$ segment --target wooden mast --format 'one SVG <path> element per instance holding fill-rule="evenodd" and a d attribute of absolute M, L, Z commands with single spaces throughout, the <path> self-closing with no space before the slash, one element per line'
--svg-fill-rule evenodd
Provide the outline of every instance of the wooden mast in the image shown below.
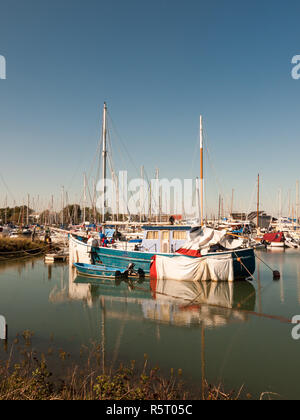
<path fill-rule="evenodd" d="M 160 222 L 161 222 L 161 191 L 159 179 L 159 168 L 157 168 L 156 171 L 156 202 L 157 212 L 156 219 L 157 223 Z M 176 205 L 177 207 L 177 204 Z"/>
<path fill-rule="evenodd" d="M 232 218 L 233 209 L 234 195 L 234 189 L 232 189 L 231 205 L 231 216 Z"/>
<path fill-rule="evenodd" d="M 200 206 L 201 208 L 200 199 L 200 184 L 198 176 L 196 179 L 196 188 L 197 196 L 198 212 L 198 217 L 200 223 L 201 220 L 201 210 Z"/>
<path fill-rule="evenodd" d="M 141 178 L 140 195 L 140 223 L 142 223 L 143 219 L 143 213 L 144 195 L 144 191 L 143 187 L 144 183 L 144 166 L 141 166 Z"/>
<path fill-rule="evenodd" d="M 62 186 L 61 195 L 61 199 L 62 211 L 61 222 L 63 228 L 64 222 L 64 186 Z"/>
<path fill-rule="evenodd" d="M 258 177 L 257 192 L 257 230 L 259 227 L 259 175 L 258 173 Z"/>
<path fill-rule="evenodd" d="M 102 212 L 102 222 L 105 222 L 105 218 L 106 200 L 106 159 L 107 155 L 106 142 L 106 117 L 107 107 L 105 102 L 104 101 L 103 114 L 102 137 L 102 173 L 103 191 Z"/>
<path fill-rule="evenodd" d="M 86 174 L 84 171 L 84 185 L 83 202 L 83 226 L 85 226 L 86 216 Z"/>
<path fill-rule="evenodd" d="M 299 181 L 296 181 L 296 229 L 298 229 L 298 210 L 299 202 L 298 204 L 299 198 Z"/>
<path fill-rule="evenodd" d="M 203 134 L 202 119 L 202 115 L 200 115 L 200 199 L 201 219 L 201 226 L 203 226 Z"/>
<path fill-rule="evenodd" d="M 7 196 L 6 194 L 5 205 L 5 225 L 7 225 Z"/>
<path fill-rule="evenodd" d="M 29 194 L 27 194 L 27 210 L 26 223 L 28 227 L 29 224 L 29 203 L 30 199 L 29 198 Z"/>

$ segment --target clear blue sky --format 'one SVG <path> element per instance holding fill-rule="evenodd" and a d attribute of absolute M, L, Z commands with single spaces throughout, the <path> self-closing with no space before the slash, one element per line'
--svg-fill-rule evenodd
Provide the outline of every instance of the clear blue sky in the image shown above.
<path fill-rule="evenodd" d="M 235 210 L 255 209 L 255 186 L 257 176 L 260 172 L 262 207 L 276 214 L 278 210 L 278 191 L 281 187 L 283 208 L 287 211 L 287 198 L 290 190 L 291 202 L 295 202 L 296 180 L 300 178 L 299 168 L 300 106 L 300 82 L 291 78 L 291 58 L 300 52 L 300 1 L 256 0 L 252 1 L 230 0 L 154 0 L 150 1 L 138 0 L 0 0 L 0 52 L 7 60 L 7 80 L 0 80 L 0 111 L 1 173 L 9 190 L 9 200 L 23 201 L 27 193 L 45 203 L 53 193 L 59 202 L 61 186 L 65 186 L 71 201 L 78 200 L 82 191 L 83 171 L 90 173 L 101 131 L 102 102 L 107 101 L 110 115 L 132 159 L 118 157 L 119 139 L 111 134 L 117 169 L 128 169 L 130 176 L 136 176 L 136 170 L 143 164 L 149 177 L 153 177 L 157 166 L 162 177 L 184 179 L 198 176 L 199 170 L 198 131 L 199 115 L 203 115 L 205 133 L 210 157 L 205 166 L 207 207 L 209 212 L 217 211 L 218 195 L 220 191 L 228 204 L 234 188 Z M 0 207 L 4 202 L 7 189 L 0 177 Z"/>

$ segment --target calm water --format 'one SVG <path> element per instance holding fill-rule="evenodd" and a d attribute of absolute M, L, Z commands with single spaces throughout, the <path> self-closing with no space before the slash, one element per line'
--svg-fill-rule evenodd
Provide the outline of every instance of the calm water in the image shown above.
<path fill-rule="evenodd" d="M 201 385 L 201 372 L 204 367 L 207 380 L 211 383 L 222 381 L 227 389 L 238 389 L 242 386 L 255 397 L 266 391 L 275 392 L 286 398 L 299 398 L 298 381 L 300 373 L 300 341 L 293 340 L 291 336 L 292 325 L 266 316 L 273 315 L 289 318 L 300 313 L 300 252 L 296 250 L 261 252 L 256 254 L 273 268 L 281 271 L 280 281 L 273 281 L 272 272 L 261 262 L 257 260 L 256 281 L 227 284 L 199 284 L 176 282 L 152 285 L 151 292 L 149 280 L 141 283 L 134 282 L 134 287 L 123 282 L 117 284 L 112 281 L 89 281 L 76 275 L 69 265 L 46 265 L 42 259 L 0 265 L 0 313 L 6 317 L 9 328 L 9 343 L 20 333 L 27 329 L 34 331 L 34 347 L 42 349 L 48 346 L 50 337 L 54 335 L 54 345 L 74 354 L 78 352 L 81 345 L 94 341 L 104 346 L 106 360 L 116 366 L 121 361 L 142 360 L 146 352 L 152 365 L 158 365 L 168 373 L 170 368 L 183 369 L 185 380 L 194 385 Z M 163 295 L 154 291 L 163 290 Z"/>

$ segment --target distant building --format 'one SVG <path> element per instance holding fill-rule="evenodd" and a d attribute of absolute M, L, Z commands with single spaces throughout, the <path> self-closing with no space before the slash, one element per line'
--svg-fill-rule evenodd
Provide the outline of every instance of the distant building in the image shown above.
<path fill-rule="evenodd" d="M 247 220 L 251 222 L 256 228 L 257 226 L 257 213 L 258 212 L 254 211 L 248 214 L 244 213 L 232 213 L 231 216 L 233 220 L 238 221 L 243 221 Z M 267 215 L 264 211 L 259 211 L 258 222 L 259 228 L 267 228 L 269 227 L 271 222 L 272 222 L 272 216 Z"/>

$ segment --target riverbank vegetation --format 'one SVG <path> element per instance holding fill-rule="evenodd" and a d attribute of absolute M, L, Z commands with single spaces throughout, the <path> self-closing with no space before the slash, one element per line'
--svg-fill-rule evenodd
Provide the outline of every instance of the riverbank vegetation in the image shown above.
<path fill-rule="evenodd" d="M 39 240 L 31 241 L 31 239 L 23 238 L 14 238 L 0 237 L 0 262 L 3 261 L 29 257 L 42 254 L 44 252 L 50 247 L 44 244 L 44 242 Z"/>
<path fill-rule="evenodd" d="M 212 386 L 205 382 L 204 392 L 198 391 L 190 391 L 182 379 L 182 371 L 172 369 L 168 375 L 162 374 L 158 367 L 150 367 L 147 355 L 139 366 L 133 360 L 128 366 L 120 365 L 115 369 L 110 366 L 104 365 L 100 346 L 94 345 L 92 349 L 83 348 L 80 353 L 80 363 L 72 363 L 70 354 L 60 349 L 56 351 L 50 346 L 47 352 L 47 357 L 54 368 L 52 373 L 44 353 L 39 354 L 32 349 L 31 341 L 34 334 L 29 331 L 24 331 L 5 352 L 1 352 L 0 369 L 0 400 L 185 400 L 189 399 L 194 400 L 202 399 L 211 400 L 232 400 L 241 398 L 241 391 L 227 393 L 223 391 L 221 387 Z M 3 355 L 7 355 L 6 359 Z"/>
<path fill-rule="evenodd" d="M 18 251 L 31 250 L 43 247 L 44 245 L 43 241 L 31 241 L 31 239 L 23 238 L 14 238 L 0 237 L 0 252 L 11 252 Z"/>

